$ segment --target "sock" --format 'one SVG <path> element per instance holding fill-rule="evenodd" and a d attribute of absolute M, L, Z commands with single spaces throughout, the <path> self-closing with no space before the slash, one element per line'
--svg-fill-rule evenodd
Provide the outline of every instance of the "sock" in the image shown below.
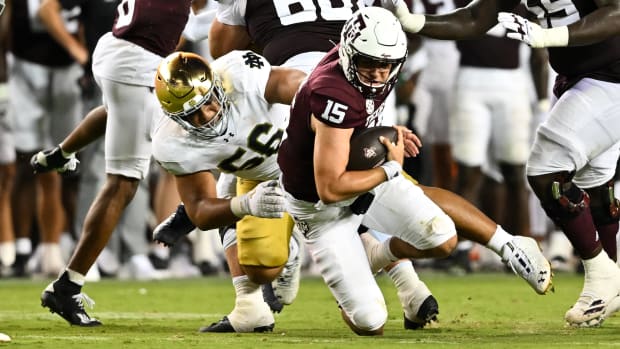
<path fill-rule="evenodd" d="M 16 246 L 14 241 L 8 241 L 0 243 L 0 265 L 8 267 L 14 264 L 16 257 Z"/>
<path fill-rule="evenodd" d="M 392 280 L 397 290 L 398 297 L 400 301 L 407 319 L 414 319 L 417 314 L 413 312 L 416 310 L 412 309 L 411 302 L 413 300 L 416 289 L 420 286 L 421 282 L 410 260 L 401 260 L 397 265 L 388 271 L 388 274 Z"/>
<path fill-rule="evenodd" d="M 30 255 L 32 252 L 32 243 L 30 238 L 25 238 L 21 237 L 16 239 L 15 244 L 16 250 L 16 254 L 23 255 Z"/>
<path fill-rule="evenodd" d="M 232 281 L 235 289 L 235 293 L 237 298 L 255 298 L 262 302 L 262 293 L 259 285 L 249 280 L 248 275 L 243 275 L 241 276 L 233 277 Z"/>
<path fill-rule="evenodd" d="M 486 247 L 493 251 L 501 257 L 502 257 L 501 251 L 503 246 L 508 242 L 512 240 L 513 236 L 505 231 L 500 225 L 497 225 L 497 229 L 487 244 Z"/>
<path fill-rule="evenodd" d="M 77 285 L 81 287 L 84 285 L 85 281 L 85 275 L 75 271 L 68 268 L 66 270 L 68 278 L 68 280 Z"/>
<path fill-rule="evenodd" d="M 597 224 L 595 222 L 598 233 L 599 238 L 603 247 L 605 251 L 613 261 L 617 261 L 617 243 L 616 236 L 618 232 L 619 227 L 619 223 L 615 222 L 608 224 Z"/>
<path fill-rule="evenodd" d="M 396 261 L 400 258 L 395 257 L 390 250 L 389 245 L 391 239 L 386 240 L 380 244 L 370 233 L 362 233 L 360 237 L 364 246 L 371 269 L 372 272 L 375 273 L 392 262 Z"/>

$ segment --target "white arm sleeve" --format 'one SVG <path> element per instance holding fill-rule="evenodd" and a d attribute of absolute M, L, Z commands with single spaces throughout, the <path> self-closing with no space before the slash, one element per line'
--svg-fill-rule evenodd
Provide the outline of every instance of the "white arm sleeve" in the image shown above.
<path fill-rule="evenodd" d="M 201 41 L 207 39 L 210 29 L 211 24 L 213 20 L 216 16 L 216 10 L 209 10 L 207 11 L 202 11 L 195 15 L 193 11 L 190 11 L 190 15 L 187 22 L 182 35 L 189 40 L 194 42 Z"/>

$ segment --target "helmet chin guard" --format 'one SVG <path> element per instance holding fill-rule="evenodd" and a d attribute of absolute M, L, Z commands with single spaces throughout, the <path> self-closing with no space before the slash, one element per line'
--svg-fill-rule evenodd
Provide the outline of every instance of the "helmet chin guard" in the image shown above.
<path fill-rule="evenodd" d="M 383 92 L 395 83 L 407 53 L 407 38 L 397 18 L 389 11 L 380 7 L 363 7 L 354 13 L 352 17 L 345 23 L 342 31 L 339 52 L 340 64 L 348 81 L 355 87 L 367 98 L 371 98 Z M 358 59 L 363 57 L 380 63 L 393 65 L 387 80 L 384 84 L 370 85 L 365 83 L 360 79 L 357 64 Z"/>

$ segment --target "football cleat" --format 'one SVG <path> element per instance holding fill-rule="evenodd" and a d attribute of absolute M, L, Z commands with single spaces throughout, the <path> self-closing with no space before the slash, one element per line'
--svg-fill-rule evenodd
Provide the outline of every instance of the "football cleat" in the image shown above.
<path fill-rule="evenodd" d="M 503 246 L 501 251 L 502 257 L 502 262 L 512 269 L 514 273 L 520 276 L 527 281 L 530 286 L 539 294 L 546 294 L 549 290 L 553 290 L 552 277 L 553 277 L 549 261 L 544 257 L 537 242 L 533 239 L 529 237 L 519 236 L 515 236 L 512 240 L 508 242 Z"/>
<path fill-rule="evenodd" d="M 439 307 L 437 301 L 433 295 L 429 295 L 422 303 L 419 308 L 416 315 L 414 319 L 408 319 L 404 314 L 404 328 L 407 329 L 414 330 L 423 328 L 425 325 L 435 321 L 437 321 L 437 316 L 439 313 Z"/>
<path fill-rule="evenodd" d="M 233 327 L 226 315 L 222 319 L 208 326 L 202 327 L 199 330 L 199 332 L 206 333 L 206 332 L 219 333 L 232 333 L 237 332 Z M 272 332 L 274 327 L 274 323 L 268 325 L 255 327 L 252 332 L 259 333 Z"/>
<path fill-rule="evenodd" d="M 299 289 L 300 281 L 300 273 L 302 262 L 302 244 L 295 233 L 292 233 L 289 245 L 289 258 L 280 274 L 272 283 L 273 292 L 277 298 L 282 304 L 287 305 L 292 304 L 296 297 Z"/>
<path fill-rule="evenodd" d="M 178 209 L 156 227 L 153 232 L 153 240 L 163 244 L 166 246 L 171 247 L 182 238 L 187 235 L 196 228 L 189 218 L 182 203 L 176 208 Z"/>
<path fill-rule="evenodd" d="M 77 171 L 77 167 L 80 161 L 72 154 L 67 158 L 63 156 L 62 151 L 58 145 L 56 148 L 41 151 L 33 155 L 30 161 L 30 163 L 35 173 L 42 173 L 52 171 L 56 171 L 62 173 L 66 172 L 68 173 Z"/>
<path fill-rule="evenodd" d="M 577 301 L 565 314 L 565 319 L 568 325 L 578 327 L 599 327 L 607 317 L 620 309 L 620 269 L 612 260 L 608 258 L 605 252 L 601 252 L 598 256 L 588 261 L 583 261 L 585 273 L 583 289 Z M 586 267 L 586 263 L 591 264 Z"/>
<path fill-rule="evenodd" d="M 85 294 L 80 292 L 81 287 L 69 281 L 67 273 L 62 274 L 61 278 L 48 285 L 41 296 L 41 305 L 49 309 L 51 313 L 56 313 L 62 317 L 72 325 L 87 327 L 92 327 L 101 325 L 100 321 L 89 316 L 84 309 L 84 304 L 92 308 L 95 302 Z"/>
<path fill-rule="evenodd" d="M 235 307 L 231 313 L 220 320 L 208 326 L 200 328 L 199 332 L 233 332 L 240 333 L 263 332 L 268 332 L 272 331 L 275 325 L 275 320 L 273 315 L 266 303 L 248 298 L 237 298 Z"/>
<path fill-rule="evenodd" d="M 279 313 L 283 310 L 284 304 L 283 305 L 275 294 L 271 283 L 261 285 L 262 295 L 263 293 L 263 299 L 267 304 L 271 310 L 271 311 L 275 313 Z"/>

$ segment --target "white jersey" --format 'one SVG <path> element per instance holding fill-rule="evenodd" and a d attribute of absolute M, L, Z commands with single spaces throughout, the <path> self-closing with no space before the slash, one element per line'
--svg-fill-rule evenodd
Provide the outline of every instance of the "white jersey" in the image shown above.
<path fill-rule="evenodd" d="M 226 173 L 232 173 L 241 178 L 256 180 L 277 179 L 280 172 L 275 158 L 288 122 L 288 115 L 270 113 L 271 106 L 264 97 L 266 85 L 271 71 L 271 66 L 266 59 L 250 51 L 233 51 L 211 63 L 211 67 L 222 79 L 224 87 L 231 103 L 227 121 L 229 127 L 224 135 L 207 140 L 201 139 L 191 135 L 178 124 L 162 113 L 154 128 L 153 135 L 153 156 L 166 170 L 175 175 L 183 175 L 203 171 L 216 170 Z"/>

